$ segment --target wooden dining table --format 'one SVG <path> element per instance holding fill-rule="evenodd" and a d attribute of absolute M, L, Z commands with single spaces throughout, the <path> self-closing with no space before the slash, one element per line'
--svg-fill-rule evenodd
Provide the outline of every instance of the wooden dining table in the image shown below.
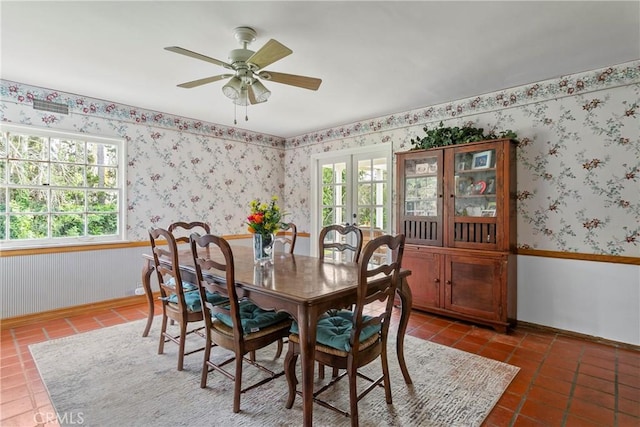
<path fill-rule="evenodd" d="M 358 279 L 358 264 L 351 262 L 335 262 L 326 258 L 322 260 L 315 257 L 279 253 L 275 254 L 273 264 L 265 266 L 255 265 L 251 247 L 232 245 L 238 297 L 245 297 L 264 309 L 288 312 L 297 322 L 299 326 L 301 357 L 303 413 L 303 426 L 311 426 L 313 418 L 313 399 L 316 334 L 317 320 L 321 314 L 332 308 L 342 307 L 355 302 Z M 407 385 L 412 383 L 404 358 L 404 338 L 409 318 L 412 301 L 411 291 L 405 278 L 412 273 L 408 270 L 401 269 L 401 281 L 397 291 L 401 312 L 397 335 L 396 347 L 397 355 L 402 374 Z M 142 280 L 149 306 L 149 312 L 143 336 L 148 335 L 154 316 L 154 296 L 151 287 L 151 275 L 155 269 L 152 254 L 143 254 L 144 264 L 142 271 Z M 179 261 L 183 280 L 195 283 L 195 270 L 192 255 L 189 250 L 179 250 Z M 214 273 L 202 272 L 206 280 L 214 280 L 221 278 Z"/>

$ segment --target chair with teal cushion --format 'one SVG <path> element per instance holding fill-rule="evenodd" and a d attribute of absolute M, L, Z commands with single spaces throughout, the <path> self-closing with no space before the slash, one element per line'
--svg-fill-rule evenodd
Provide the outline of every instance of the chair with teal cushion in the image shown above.
<path fill-rule="evenodd" d="M 204 349 L 204 347 L 200 347 L 192 351 L 185 352 L 185 342 L 188 336 L 198 332 L 204 328 L 200 325 L 189 330 L 188 325 L 197 322 L 201 322 L 203 318 L 202 313 L 199 293 L 194 293 L 197 286 L 189 282 L 183 281 L 178 259 L 178 248 L 176 240 L 170 231 L 160 228 L 152 228 L 149 232 L 151 247 L 160 290 L 160 299 L 162 303 L 162 320 L 158 353 L 163 355 L 165 342 L 173 342 L 179 346 L 177 370 L 182 370 L 185 356 Z M 169 320 L 177 322 L 180 329 L 179 335 L 173 335 L 167 332 L 167 324 Z M 228 300 L 218 295 L 213 295 L 208 298 L 217 303 L 224 303 Z M 179 282 L 182 286 L 176 286 Z"/>
<path fill-rule="evenodd" d="M 395 294 L 400 279 L 399 275 L 403 254 L 405 238 L 403 234 L 396 236 L 386 235 L 373 239 L 366 245 L 358 262 L 359 273 L 356 300 L 354 310 L 337 310 L 319 319 L 316 334 L 315 360 L 323 365 L 346 370 L 342 375 L 336 376 L 326 385 L 314 392 L 314 401 L 351 418 L 351 426 L 358 426 L 358 401 L 377 386 L 384 386 L 386 402 L 392 404 L 387 352 L 387 338 Z M 300 351 L 298 328 L 294 322 L 291 328 L 288 351 L 285 360 L 285 370 L 290 394 L 285 407 L 292 408 L 297 391 L 296 364 Z M 317 396 L 346 376 L 348 377 L 350 407 L 348 411 L 339 408 L 328 402 L 322 400 Z M 382 375 L 376 379 L 372 379 L 359 373 L 358 369 L 376 360 L 380 356 L 382 367 Z M 371 260 L 381 248 L 394 252 L 394 261 L 378 265 L 371 264 Z M 356 381 L 358 376 L 368 380 L 372 383 L 359 393 Z M 370 314 L 364 315 L 365 308 Z"/>
<path fill-rule="evenodd" d="M 364 239 L 362 230 L 355 224 L 348 224 L 344 225 L 338 224 L 324 226 L 320 232 L 318 241 L 319 247 L 319 259 L 328 258 L 340 262 L 358 262 L 362 249 Z M 318 375 L 321 380 L 325 376 L 323 364 L 319 364 Z M 339 372 L 337 368 L 333 368 L 332 377 L 338 376 Z M 337 310 L 335 309 L 328 311 L 328 316 L 333 316 Z"/>
<path fill-rule="evenodd" d="M 208 234 L 201 236 L 195 233 L 191 235 L 191 248 L 201 300 L 205 300 L 205 292 L 219 293 L 229 299 L 228 304 L 216 305 L 205 301 L 203 309 L 207 343 L 206 343 L 200 386 L 205 389 L 210 368 L 221 373 L 234 381 L 234 391 L 233 410 L 236 414 L 240 409 L 240 395 L 247 391 L 283 375 L 284 371 L 276 373 L 245 356 L 250 353 L 280 341 L 289 334 L 291 322 L 288 314 L 262 310 L 251 302 L 240 300 L 236 286 L 233 253 L 231 248 L 224 238 Z M 263 370 L 268 376 L 248 387 L 242 388 L 242 374 L 244 361 Z M 233 356 L 215 364 L 211 359 L 211 349 L 214 344 L 233 352 Z M 233 373 L 226 370 L 223 366 L 235 360 L 235 369 Z M 223 281 L 213 279 L 222 275 Z M 207 274 L 209 270 L 214 270 L 215 274 Z"/>

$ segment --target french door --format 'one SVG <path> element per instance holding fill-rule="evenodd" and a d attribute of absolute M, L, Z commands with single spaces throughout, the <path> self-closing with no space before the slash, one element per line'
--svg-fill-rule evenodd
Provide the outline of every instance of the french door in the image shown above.
<path fill-rule="evenodd" d="M 363 230 L 364 244 L 373 238 L 386 233 L 391 233 L 391 212 L 392 178 L 391 144 L 324 153 L 312 157 L 312 197 L 311 240 L 310 251 L 313 256 L 318 256 L 317 238 L 322 227 L 332 224 L 356 224 Z"/>

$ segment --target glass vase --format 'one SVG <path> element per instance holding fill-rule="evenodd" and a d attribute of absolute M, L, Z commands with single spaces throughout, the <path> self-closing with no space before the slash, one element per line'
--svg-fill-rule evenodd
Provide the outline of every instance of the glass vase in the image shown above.
<path fill-rule="evenodd" d="M 253 236 L 253 242 L 254 264 L 265 265 L 273 263 L 273 247 L 275 240 L 275 236 L 272 234 L 262 234 L 255 233 Z"/>

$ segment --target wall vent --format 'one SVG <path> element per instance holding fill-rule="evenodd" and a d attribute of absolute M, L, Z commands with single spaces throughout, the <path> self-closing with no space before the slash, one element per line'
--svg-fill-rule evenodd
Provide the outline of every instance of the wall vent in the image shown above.
<path fill-rule="evenodd" d="M 60 103 L 50 102 L 52 101 L 33 99 L 33 108 L 37 110 L 41 110 L 56 113 L 69 115 L 69 109 L 68 105 Z"/>

